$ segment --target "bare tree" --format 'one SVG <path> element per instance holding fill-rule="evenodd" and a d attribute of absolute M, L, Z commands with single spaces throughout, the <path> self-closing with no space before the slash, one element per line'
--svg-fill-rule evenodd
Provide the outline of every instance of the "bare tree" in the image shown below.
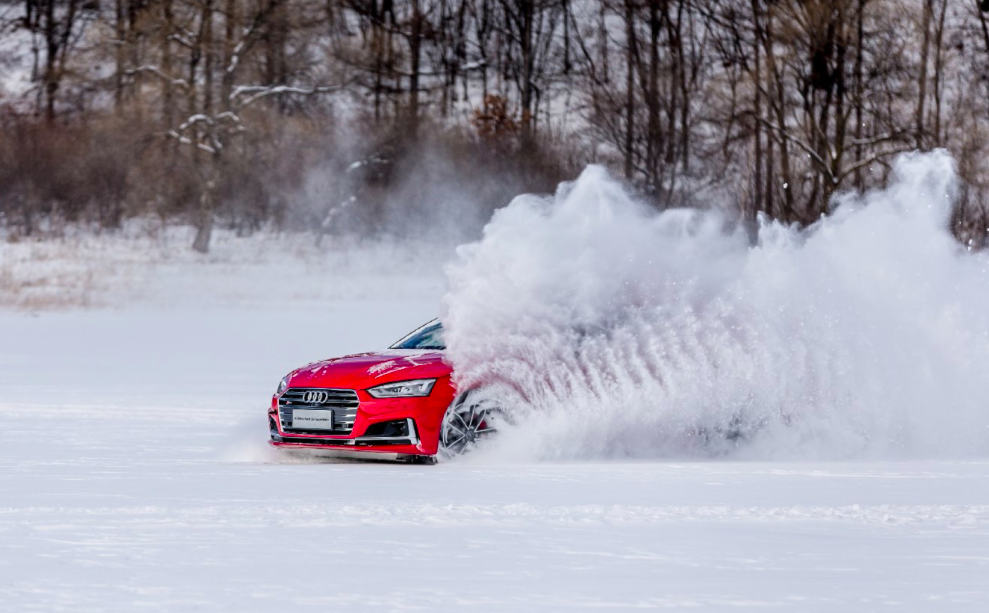
<path fill-rule="evenodd" d="M 350 181 L 382 182 L 423 142 L 442 132 L 453 142 L 489 147 L 500 165 L 518 159 L 537 167 L 552 159 L 572 168 L 590 160 L 610 165 L 659 207 L 724 203 L 752 221 L 761 213 L 788 223 L 809 224 L 828 213 L 835 192 L 883 185 L 895 154 L 914 148 L 946 147 L 957 156 L 965 190 L 955 229 L 974 238 L 989 196 L 989 173 L 981 163 L 989 140 L 989 6 L 985 0 L 593 0 L 112 0 L 0 0 L 0 34 L 25 36 L 22 58 L 0 58 L 0 65 L 29 65 L 35 86 L 29 97 L 3 96 L 7 130 L 34 121 L 68 129 L 74 122 L 112 132 L 134 154 L 116 157 L 132 212 L 167 211 L 197 226 L 196 249 L 207 250 L 215 221 L 238 225 L 250 206 L 256 219 L 279 219 L 270 183 L 306 170 L 282 168 L 268 176 L 258 170 L 290 154 L 314 160 L 316 146 L 293 148 L 287 130 L 312 144 L 346 126 L 377 135 L 354 147 L 354 163 L 373 159 L 375 171 L 353 173 Z M 30 224 L 48 208 L 37 197 Z M 97 213 L 112 222 L 116 213 Z"/>
<path fill-rule="evenodd" d="M 72 55 L 86 31 L 87 26 L 95 16 L 96 6 L 83 0 L 25 0 L 22 27 L 30 33 L 32 41 L 31 49 L 35 57 L 33 80 L 38 82 L 36 107 L 48 122 L 53 122 L 56 116 L 59 93 L 67 73 Z"/>

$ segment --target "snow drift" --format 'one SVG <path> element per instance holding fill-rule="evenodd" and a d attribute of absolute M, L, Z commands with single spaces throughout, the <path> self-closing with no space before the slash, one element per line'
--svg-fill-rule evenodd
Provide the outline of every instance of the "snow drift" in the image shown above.
<path fill-rule="evenodd" d="M 761 221 L 755 241 L 715 212 L 687 210 L 654 211 L 633 198 L 601 168 L 592 167 L 551 197 L 521 196 L 494 216 L 478 242 L 461 247 L 447 271 L 450 287 L 444 310 L 448 347 L 461 387 L 496 383 L 497 393 L 519 413 L 521 426 L 503 436 L 494 448 L 529 457 L 664 456 L 812 457 L 816 458 L 980 455 L 989 452 L 989 400 L 985 383 L 989 357 L 989 256 L 965 252 L 947 232 L 956 183 L 953 161 L 947 153 L 900 156 L 889 189 L 836 199 L 834 215 L 802 231 L 770 221 Z"/>

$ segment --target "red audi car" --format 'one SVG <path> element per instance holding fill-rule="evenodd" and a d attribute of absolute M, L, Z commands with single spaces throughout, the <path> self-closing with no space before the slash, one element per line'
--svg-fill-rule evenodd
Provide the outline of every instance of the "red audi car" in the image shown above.
<path fill-rule="evenodd" d="M 494 432 L 492 421 L 497 418 L 497 411 L 475 393 L 458 394 L 451 380 L 452 368 L 444 359 L 445 346 L 441 322 L 435 319 L 400 340 L 387 350 L 318 361 L 295 370 L 282 379 L 272 399 L 268 415 L 271 443 L 275 447 L 323 455 L 362 454 L 386 454 L 393 459 L 432 462 L 436 455 L 457 455 L 470 449 L 479 440 Z"/>

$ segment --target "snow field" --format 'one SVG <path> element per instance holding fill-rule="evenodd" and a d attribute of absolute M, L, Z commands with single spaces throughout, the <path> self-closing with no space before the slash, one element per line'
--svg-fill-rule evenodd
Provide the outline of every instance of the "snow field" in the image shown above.
<path fill-rule="evenodd" d="M 219 237 L 208 259 L 188 254 L 185 231 L 69 238 L 59 243 L 0 243 L 0 490 L 0 611 L 133 612 L 332 610 L 443 611 L 467 607 L 483 611 L 648 610 L 850 612 L 980 612 L 989 609 L 989 459 L 985 451 L 985 259 L 959 251 L 937 226 L 953 182 L 950 159 L 908 158 L 907 182 L 851 206 L 809 237 L 772 225 L 761 228 L 759 248 L 748 252 L 740 235 L 724 235 L 714 218 L 674 213 L 651 219 L 596 170 L 551 199 L 523 198 L 498 215 L 480 242 L 460 249 L 335 241 L 319 249 L 295 236 Z M 266 446 L 265 411 L 277 381 L 292 368 L 316 359 L 381 348 L 440 313 L 450 325 L 452 353 L 465 380 L 493 375 L 526 384 L 539 411 L 495 445 L 460 461 L 431 466 L 345 461 L 300 461 L 275 454 Z M 763 426 L 731 444 L 697 445 L 697 441 L 735 426 L 736 415 Z M 781 364 L 797 370 L 787 379 L 774 378 Z"/>
<path fill-rule="evenodd" d="M 435 611 L 467 606 L 486 611 L 660 610 L 927 611 L 982 611 L 989 603 L 989 461 L 828 462 L 630 461 L 556 463 L 479 457 L 432 467 L 377 463 L 276 461 L 264 448 L 264 406 L 282 371 L 305 359 L 383 345 L 431 314 L 432 301 L 371 300 L 329 305 L 322 311 L 277 312 L 247 309 L 142 310 L 0 315 L 0 559 L 0 609 L 14 611 L 220 611 L 323 610 L 346 606 L 394 611 Z"/>

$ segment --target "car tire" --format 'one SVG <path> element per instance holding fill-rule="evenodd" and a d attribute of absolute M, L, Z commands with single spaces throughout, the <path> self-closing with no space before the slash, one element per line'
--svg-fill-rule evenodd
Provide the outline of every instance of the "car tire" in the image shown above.
<path fill-rule="evenodd" d="M 448 408 L 441 423 L 438 455 L 445 460 L 468 453 L 476 448 L 481 443 L 496 434 L 497 430 L 492 423 L 505 419 L 505 413 L 498 403 L 485 394 L 482 390 L 474 390 L 458 396 Z"/>
<path fill-rule="evenodd" d="M 425 455 L 410 455 L 398 458 L 408 464 L 417 465 L 434 465 L 438 462 L 435 456 Z"/>

